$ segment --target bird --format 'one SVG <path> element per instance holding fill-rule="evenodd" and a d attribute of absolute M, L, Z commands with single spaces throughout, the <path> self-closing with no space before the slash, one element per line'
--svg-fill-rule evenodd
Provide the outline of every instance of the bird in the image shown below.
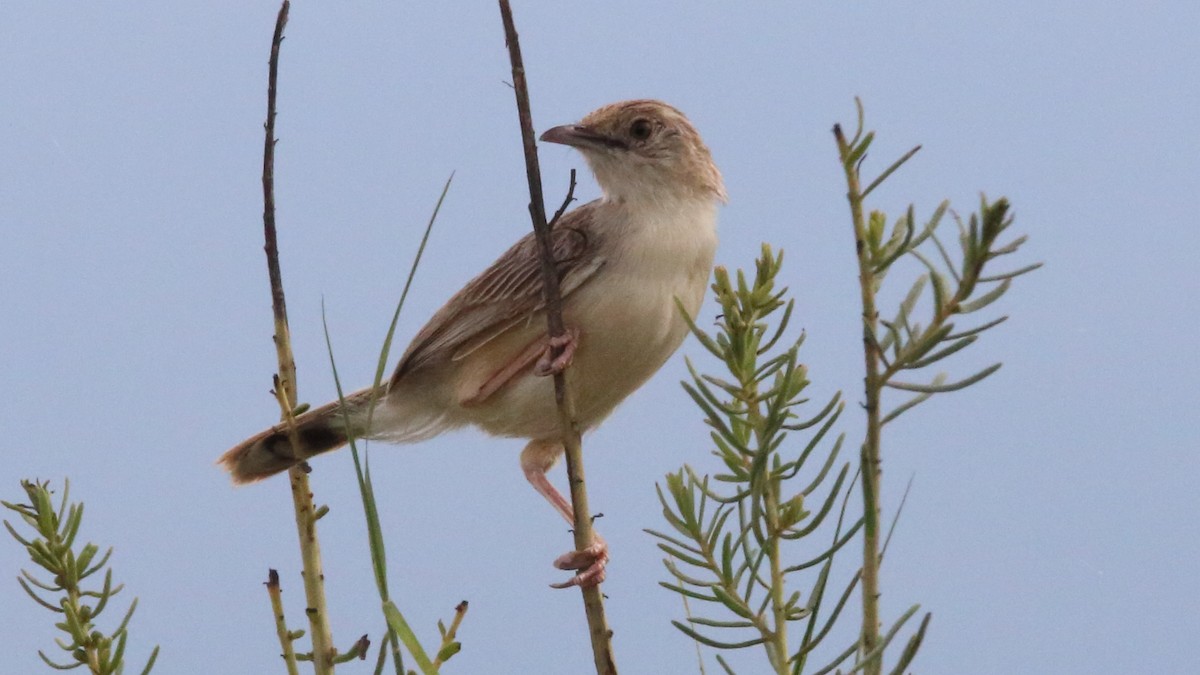
<path fill-rule="evenodd" d="M 470 424 L 493 436 L 526 439 L 519 463 L 529 483 L 573 526 L 572 507 L 546 476 L 564 452 L 551 375 L 567 369 L 581 431 L 593 430 L 626 398 L 648 380 L 680 346 L 690 331 L 681 310 L 695 318 L 702 304 L 717 248 L 717 211 L 727 198 L 722 176 L 700 134 L 681 111 L 659 100 L 641 99 L 613 103 L 594 110 L 577 123 L 549 128 L 539 140 L 569 146 L 583 155 L 601 191 L 601 197 L 563 213 L 551 231 L 552 251 L 560 281 L 565 335 L 548 338 L 537 241 L 528 233 L 447 301 L 415 335 L 386 384 L 363 390 L 295 417 L 298 447 L 293 448 L 283 422 L 238 443 L 217 460 L 237 484 L 255 482 L 346 444 L 353 437 L 397 443 L 415 443 Z M 609 557 L 607 545 L 599 536 L 593 546 L 559 556 L 554 565 L 577 573 L 559 587 L 596 585 L 603 581 Z"/>

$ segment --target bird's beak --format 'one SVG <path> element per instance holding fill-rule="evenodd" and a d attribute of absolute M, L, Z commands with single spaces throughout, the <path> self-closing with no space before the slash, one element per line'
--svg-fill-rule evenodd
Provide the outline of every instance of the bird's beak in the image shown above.
<path fill-rule="evenodd" d="M 574 124 L 554 127 L 546 131 L 539 137 L 541 141 L 562 144 L 578 148 L 622 148 L 626 145 L 618 139 L 615 139 L 599 133 L 584 125 Z"/>

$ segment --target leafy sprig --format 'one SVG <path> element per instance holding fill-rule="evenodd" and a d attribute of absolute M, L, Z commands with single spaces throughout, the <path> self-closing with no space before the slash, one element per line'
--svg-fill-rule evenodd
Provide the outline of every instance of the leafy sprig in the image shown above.
<path fill-rule="evenodd" d="M 827 616 L 821 611 L 834 556 L 852 538 L 862 522 L 844 523 L 844 503 L 838 517 L 832 544 L 824 546 L 804 564 L 788 566 L 784 548 L 815 532 L 836 510 L 837 498 L 850 488 L 848 462 L 836 468 L 843 437 L 828 441 L 827 437 L 843 408 L 839 393 L 814 414 L 803 418 L 799 413 L 809 381 L 806 367 L 798 359 L 803 336 L 779 348 L 795 305 L 774 283 L 784 258 L 764 244 L 752 282 L 739 270 L 735 282 L 724 268 L 717 268 L 712 288 L 722 310 L 715 335 L 708 334 L 687 317 L 692 333 L 725 367 L 721 376 L 700 373 L 689 359 L 692 380 L 682 385 L 704 414 L 715 450 L 726 471 L 713 476 L 700 476 L 688 465 L 668 475 L 658 491 L 664 515 L 674 533 L 649 530 L 666 556 L 663 563 L 673 579 L 661 584 L 689 599 L 705 602 L 703 614 L 672 623 L 699 643 L 722 650 L 763 646 L 774 673 L 800 672 L 811 651 L 823 641 L 858 579 L 852 580 Z M 808 569 L 814 573 L 805 593 L 793 589 L 788 576 Z M 790 433 L 804 431 L 810 435 L 806 443 L 784 445 Z M 799 647 L 791 652 L 788 633 L 798 623 Z M 716 658 L 728 672 L 729 666 L 720 654 Z"/>
<path fill-rule="evenodd" d="M 53 660 L 39 649 L 38 654 L 47 665 L 57 670 L 68 670 L 86 666 L 93 675 L 109 675 L 123 671 L 129 624 L 137 605 L 136 597 L 116 627 L 109 635 L 98 629 L 95 622 L 109 605 L 110 600 L 124 588 L 122 584 L 114 585 L 112 569 L 107 567 L 112 551 L 111 547 L 101 555 L 99 547 L 91 542 L 76 547 L 83 516 L 83 503 L 69 503 L 69 483 L 65 483 L 59 507 L 55 510 L 48 482 L 26 481 L 20 482 L 29 500 L 27 504 L 0 502 L 6 508 L 16 513 L 35 533 L 27 539 L 6 519 L 4 525 L 13 538 L 25 547 L 32 562 L 50 575 L 50 581 L 42 579 L 22 568 L 18 581 L 24 591 L 39 605 L 62 616 L 55 625 L 68 639 L 55 638 L 56 644 L 70 655 L 70 661 L 63 663 Z M 145 674 L 151 671 L 159 653 L 156 645 L 141 673 Z M 99 588 L 83 583 L 102 571 L 104 579 Z"/>
<path fill-rule="evenodd" d="M 980 211 L 965 222 L 954 213 L 958 229 L 958 250 L 955 256 L 937 232 L 950 206 L 943 201 L 923 227 L 918 228 L 912 206 L 895 223 L 885 240 L 887 216 L 877 209 L 864 216 L 866 197 L 919 150 L 919 146 L 907 152 L 862 189 L 861 169 L 875 134 L 865 130 L 862 104 L 856 100 L 858 116 L 856 133 L 848 139 L 838 124 L 833 129 L 847 187 L 860 278 L 865 372 L 864 393 L 867 426 L 860 454 L 860 471 L 864 509 L 862 583 L 862 626 L 856 650 L 856 661 L 851 672 L 882 673 L 884 649 L 919 607 L 914 605 L 883 633 L 879 616 L 879 569 L 887 542 L 880 537 L 881 504 L 882 428 L 934 395 L 964 389 L 995 373 L 1001 366 L 998 362 L 966 377 L 950 382 L 944 371 L 923 382 L 903 379 L 938 363 L 974 344 L 984 332 L 1007 320 L 1004 316 L 958 330 L 955 321 L 990 306 L 1007 291 L 1015 278 L 1041 267 L 1039 263 L 988 276 L 983 273 L 990 262 L 1017 251 L 1027 238 L 1021 236 L 1003 245 L 999 240 L 1013 222 L 1010 206 L 1004 197 L 992 202 L 981 196 Z M 887 276 L 897 262 L 909 255 L 927 269 L 911 286 L 890 320 L 879 319 L 878 295 Z M 931 618 L 926 614 L 915 634 L 911 636 L 892 672 L 902 673 L 915 656 Z M 884 389 L 911 392 L 915 395 L 884 412 Z M 917 320 L 917 308 L 928 286 L 930 303 L 925 325 Z"/>

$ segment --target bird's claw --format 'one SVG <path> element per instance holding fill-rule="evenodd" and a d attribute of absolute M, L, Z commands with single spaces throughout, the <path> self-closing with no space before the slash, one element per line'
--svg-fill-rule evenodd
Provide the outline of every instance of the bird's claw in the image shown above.
<path fill-rule="evenodd" d="M 546 347 L 534 368 L 534 375 L 542 377 L 556 375 L 563 372 L 571 363 L 578 341 L 578 330 L 573 328 L 567 328 L 565 334 L 548 338 Z M 556 357 L 552 357 L 553 352 L 561 347 L 562 352 Z"/>
<path fill-rule="evenodd" d="M 605 580 L 606 574 L 605 569 L 609 558 L 607 544 L 598 537 L 595 541 L 585 549 L 568 552 L 554 561 L 555 567 L 565 570 L 574 570 L 578 571 L 570 580 L 550 585 L 554 588 L 559 589 L 569 588 L 575 586 L 586 588 L 597 586 Z"/>

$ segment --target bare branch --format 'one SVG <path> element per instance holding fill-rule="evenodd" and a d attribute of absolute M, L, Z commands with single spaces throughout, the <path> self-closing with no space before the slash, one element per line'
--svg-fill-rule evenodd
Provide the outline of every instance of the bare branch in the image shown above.
<path fill-rule="evenodd" d="M 548 328 L 550 337 L 562 336 L 565 332 L 562 317 L 562 302 L 557 271 L 552 251 L 550 226 L 547 222 L 524 67 L 510 5 L 507 0 L 498 0 L 512 69 L 513 83 L 523 144 L 530 199 L 529 209 L 539 249 Z M 586 492 L 579 427 L 576 418 L 574 401 L 562 372 L 554 375 L 555 393 L 559 414 L 575 523 L 574 538 L 576 549 L 584 550 L 594 542 L 594 533 Z M 604 611 L 602 594 L 597 586 L 581 588 L 588 622 L 596 671 L 603 675 L 615 675 L 617 671 L 611 645 L 611 634 Z M 574 182 L 572 174 L 571 190 L 559 213 L 564 210 L 572 197 Z M 557 348 L 550 358 L 556 358 L 560 352 Z"/>
<path fill-rule="evenodd" d="M 293 454 L 298 457 L 298 440 L 294 422 L 297 393 L 295 364 L 291 348 L 284 293 L 282 285 L 276 234 L 273 168 L 274 164 L 276 100 L 279 54 L 290 6 L 289 0 L 284 0 L 279 11 L 273 36 L 269 63 L 268 108 L 265 126 L 264 155 L 262 180 L 264 200 L 264 233 L 275 329 L 274 337 L 279 371 L 274 378 L 274 392 L 280 405 L 282 421 L 287 422 Z M 315 668 L 318 675 L 333 672 L 333 659 L 335 655 L 325 602 L 323 569 L 316 532 L 317 515 L 307 475 L 308 467 L 302 462 L 288 470 L 303 567 L 303 575 Z"/>

